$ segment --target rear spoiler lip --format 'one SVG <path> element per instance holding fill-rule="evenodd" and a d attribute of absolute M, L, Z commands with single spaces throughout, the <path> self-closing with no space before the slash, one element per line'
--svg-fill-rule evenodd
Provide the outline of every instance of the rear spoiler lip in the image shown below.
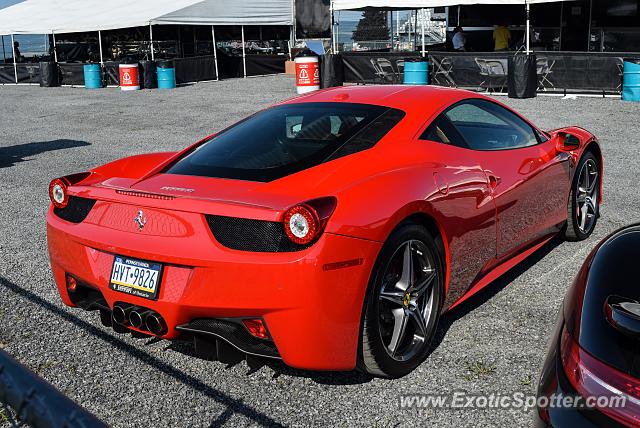
<path fill-rule="evenodd" d="M 217 215 L 271 221 L 280 221 L 284 213 L 288 207 L 271 207 L 243 201 L 207 198 L 188 195 L 181 196 L 139 191 L 126 187 L 107 186 L 103 185 L 78 185 L 69 187 L 69 195 L 92 199 L 99 201 L 132 205 L 142 208 L 151 208 L 181 212 Z"/>

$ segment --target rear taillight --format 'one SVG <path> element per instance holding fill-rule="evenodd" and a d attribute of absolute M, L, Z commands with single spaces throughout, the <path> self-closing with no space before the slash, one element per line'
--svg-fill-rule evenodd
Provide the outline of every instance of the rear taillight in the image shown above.
<path fill-rule="evenodd" d="M 69 197 L 67 191 L 67 185 L 65 181 L 60 178 L 52 180 L 49 186 L 49 195 L 51 200 L 55 207 L 61 209 L 66 207 L 68 203 Z"/>
<path fill-rule="evenodd" d="M 297 244 L 304 245 L 312 242 L 317 239 L 322 232 L 329 218 L 335 209 L 337 202 L 336 197 L 326 197 L 308 201 L 290 208 L 285 213 L 283 219 L 283 224 L 287 237 L 293 242 Z"/>
<path fill-rule="evenodd" d="M 587 405 L 595 407 L 612 418 L 628 426 L 638 426 L 640 422 L 640 384 L 639 380 L 608 365 L 597 359 L 581 348 L 569 333 L 565 326 L 561 338 L 561 360 L 566 374 L 571 384 L 580 395 L 593 401 Z M 620 397 L 624 402 L 612 400 L 611 397 Z M 601 399 L 607 397 L 608 400 Z"/>
<path fill-rule="evenodd" d="M 89 172 L 82 172 L 54 179 L 50 182 L 49 189 L 49 195 L 52 202 L 55 207 L 61 209 L 66 207 L 69 201 L 68 186 L 80 183 L 92 174 Z"/>

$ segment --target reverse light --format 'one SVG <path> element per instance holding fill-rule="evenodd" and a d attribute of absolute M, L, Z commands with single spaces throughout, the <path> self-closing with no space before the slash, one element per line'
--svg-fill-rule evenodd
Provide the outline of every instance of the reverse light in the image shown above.
<path fill-rule="evenodd" d="M 283 224 L 287 237 L 293 242 L 300 245 L 305 245 L 315 240 L 322 232 L 329 218 L 335 209 L 337 202 L 336 197 L 326 197 L 312 200 L 297 205 L 287 210 L 284 215 Z"/>
<path fill-rule="evenodd" d="M 72 293 L 76 291 L 78 286 L 77 281 L 74 277 L 68 276 L 67 277 L 67 290 Z"/>
<path fill-rule="evenodd" d="M 258 338 L 265 339 L 269 338 L 265 325 L 261 319 L 242 319 L 243 323 L 251 335 Z"/>
<path fill-rule="evenodd" d="M 67 185 L 64 180 L 60 178 L 55 178 L 57 179 L 52 180 L 49 186 L 49 195 L 51 200 L 55 207 L 61 209 L 66 207 L 68 203 Z"/>
<path fill-rule="evenodd" d="M 562 332 L 560 348 L 562 364 L 569 381 L 578 393 L 584 397 L 594 397 L 591 404 L 610 417 L 627 426 L 637 426 L 640 422 L 640 381 L 604 363 L 591 355 L 580 346 L 572 337 L 565 327 Z M 597 397 L 615 397 L 625 398 L 625 403 L 616 407 L 612 406 L 616 401 L 609 400 L 609 406 L 603 406 Z"/>

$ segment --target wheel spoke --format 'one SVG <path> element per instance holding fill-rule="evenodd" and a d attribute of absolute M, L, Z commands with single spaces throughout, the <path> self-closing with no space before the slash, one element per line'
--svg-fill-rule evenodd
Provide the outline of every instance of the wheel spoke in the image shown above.
<path fill-rule="evenodd" d="M 423 337 L 421 338 L 426 338 L 427 333 L 424 319 L 422 315 L 419 311 L 418 308 L 416 308 L 412 310 L 409 310 L 409 313 L 412 319 L 416 325 L 416 333 L 418 333 Z"/>
<path fill-rule="evenodd" d="M 398 308 L 391 311 L 394 317 L 394 324 L 392 336 L 388 348 L 392 356 L 396 356 L 395 355 L 398 349 L 399 345 L 404 337 L 407 323 L 408 319 L 407 312 L 404 308 Z"/>
<path fill-rule="evenodd" d="M 411 291 L 414 295 L 416 299 L 422 296 L 426 291 L 430 289 L 436 276 L 435 269 L 429 269 L 425 278 L 421 282 L 417 284 L 412 287 Z"/>
<path fill-rule="evenodd" d="M 591 177 L 591 182 L 587 190 L 590 196 L 594 191 L 597 183 L 598 182 L 597 177 L 597 172 L 594 172 L 593 175 L 592 179 Z"/>
<path fill-rule="evenodd" d="M 385 300 L 398 305 L 401 306 L 403 305 L 403 300 L 404 294 L 403 292 L 387 291 L 382 291 L 379 296 L 380 300 Z"/>
<path fill-rule="evenodd" d="M 588 207 L 586 201 L 582 206 L 580 210 L 580 223 L 579 227 L 583 232 L 585 230 Z"/>
<path fill-rule="evenodd" d="M 411 245 L 411 241 L 406 244 L 403 256 L 403 261 L 402 272 L 400 280 L 396 284 L 396 288 L 397 288 L 405 292 L 413 282 L 413 257 Z"/>

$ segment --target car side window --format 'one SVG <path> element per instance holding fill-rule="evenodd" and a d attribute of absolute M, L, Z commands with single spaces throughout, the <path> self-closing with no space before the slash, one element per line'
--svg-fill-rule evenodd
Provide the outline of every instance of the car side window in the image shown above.
<path fill-rule="evenodd" d="M 445 115 L 441 115 L 436 118 L 420 137 L 420 139 L 438 142 L 440 143 L 449 144 L 461 147 L 468 147 L 463 137 L 455 128 L 449 119 Z"/>
<path fill-rule="evenodd" d="M 502 107 L 489 101 L 475 99 L 464 101 L 455 105 L 443 113 L 443 114 L 463 137 L 468 147 L 474 150 L 482 150 L 486 151 L 511 149 L 527 147 L 538 144 L 539 140 L 535 131 L 530 125 L 513 113 Z"/>

